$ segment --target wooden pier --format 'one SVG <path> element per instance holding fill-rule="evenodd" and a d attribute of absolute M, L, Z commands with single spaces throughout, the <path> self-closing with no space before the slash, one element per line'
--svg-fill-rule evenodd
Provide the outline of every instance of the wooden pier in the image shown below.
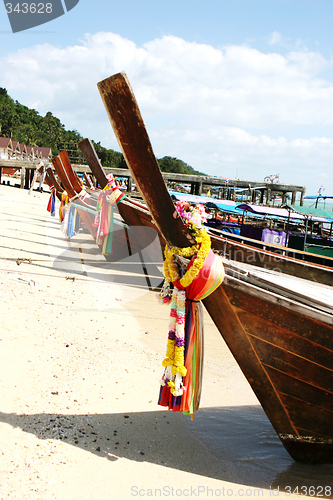
<path fill-rule="evenodd" d="M 264 200 L 269 200 L 278 193 L 282 193 L 282 204 L 287 203 L 287 199 L 291 194 L 291 204 L 295 204 L 297 192 L 300 194 L 300 205 L 303 206 L 303 201 L 306 190 L 304 186 L 254 181 L 249 180 L 229 179 L 221 177 L 198 175 L 191 175 L 172 173 L 162 173 L 163 179 L 169 183 L 174 183 L 190 185 L 190 194 L 202 195 L 203 187 L 216 188 L 217 198 L 233 200 L 238 190 L 250 191 L 253 204 L 254 203 L 264 204 Z M 28 161 L 14 160 L 4 160 L 0 159 L 0 183 L 2 168 L 16 168 L 20 173 L 20 188 L 30 189 L 35 169 L 41 164 L 41 160 Z M 132 188 L 133 182 L 131 174 L 128 169 L 111 168 L 104 167 L 106 174 L 111 173 L 116 177 L 126 179 L 127 189 L 127 193 L 132 193 Z M 88 165 L 78 165 L 74 164 L 73 169 L 78 173 L 84 173 L 93 175 Z M 49 164 L 48 160 L 42 160 L 45 166 Z"/>

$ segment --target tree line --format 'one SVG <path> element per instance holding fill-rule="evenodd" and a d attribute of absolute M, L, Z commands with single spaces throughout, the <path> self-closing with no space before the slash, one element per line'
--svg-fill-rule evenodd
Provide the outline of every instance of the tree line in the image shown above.
<path fill-rule="evenodd" d="M 34 109 L 29 108 L 12 99 L 8 94 L 6 89 L 0 87 L 0 136 L 9 137 L 13 140 L 18 141 L 29 146 L 40 147 L 51 147 L 53 157 L 58 155 L 61 150 L 66 149 L 69 153 L 71 161 L 82 164 L 83 160 L 81 152 L 78 148 L 78 143 L 84 139 L 77 130 L 66 130 L 64 126 L 59 119 L 49 112 L 43 117 Z M 92 141 L 103 166 L 105 167 L 128 168 L 122 153 L 103 147 L 100 143 Z M 194 169 L 183 161 L 174 157 L 169 156 L 165 156 L 157 161 L 162 171 L 166 172 L 186 174 L 203 174 Z"/>

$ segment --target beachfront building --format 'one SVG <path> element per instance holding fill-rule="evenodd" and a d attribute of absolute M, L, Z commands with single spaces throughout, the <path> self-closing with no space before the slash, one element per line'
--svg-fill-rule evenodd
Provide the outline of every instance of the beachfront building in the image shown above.
<path fill-rule="evenodd" d="M 11 140 L 12 144 L 12 150 L 10 151 L 10 155 L 9 159 L 21 159 L 20 156 L 20 146 L 19 141 Z"/>
<path fill-rule="evenodd" d="M 21 144 L 19 145 L 20 151 L 20 160 L 26 160 L 28 157 L 27 148 L 25 144 Z"/>
<path fill-rule="evenodd" d="M 50 147 L 38 147 L 38 157 L 42 160 L 46 160 L 50 162 L 51 162 L 52 158 L 52 152 Z"/>
<path fill-rule="evenodd" d="M 36 152 L 37 148 L 35 148 L 32 146 L 26 146 L 27 154 L 27 160 L 33 161 L 33 160 L 37 159 L 36 156 Z"/>
<path fill-rule="evenodd" d="M 13 152 L 12 140 L 9 138 L 4 137 L 0 137 L 0 159 L 8 160 L 11 156 L 12 150 Z"/>
<path fill-rule="evenodd" d="M 9 160 L 15 159 L 22 160 L 46 160 L 50 162 L 52 158 L 52 152 L 50 147 L 28 146 L 24 144 L 20 144 L 19 142 L 6 137 L 0 137 L 0 159 Z"/>

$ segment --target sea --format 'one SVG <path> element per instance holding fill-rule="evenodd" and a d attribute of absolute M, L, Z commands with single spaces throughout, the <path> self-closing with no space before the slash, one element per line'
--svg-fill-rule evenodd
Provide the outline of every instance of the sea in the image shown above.
<path fill-rule="evenodd" d="M 316 199 L 304 199 L 303 202 L 303 206 L 311 208 L 316 208 L 327 211 L 333 211 L 333 198 L 331 199 L 327 199 L 319 198 L 318 202 L 316 207 Z M 299 200 L 297 200 L 295 204 L 299 206 Z"/>

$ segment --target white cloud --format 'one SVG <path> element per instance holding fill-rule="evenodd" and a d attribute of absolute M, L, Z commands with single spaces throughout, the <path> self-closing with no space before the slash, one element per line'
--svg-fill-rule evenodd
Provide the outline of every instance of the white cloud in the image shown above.
<path fill-rule="evenodd" d="M 272 45 L 278 44 L 282 42 L 282 35 L 277 31 L 275 31 L 271 33 L 268 38 L 268 42 L 271 46 Z"/>
<path fill-rule="evenodd" d="M 275 52 L 267 54 L 245 45 L 236 46 L 232 45 L 220 49 L 170 36 L 151 41 L 138 48 L 133 42 L 113 33 L 99 33 L 92 35 L 88 34 L 80 44 L 62 49 L 54 46 L 41 45 L 11 53 L 0 59 L 0 85 L 6 88 L 12 97 L 44 114 L 49 111 L 60 118 L 67 128 L 76 129 L 84 136 L 89 136 L 106 146 L 118 149 L 96 86 L 96 82 L 124 69 L 130 79 L 158 157 L 165 155 L 177 156 L 199 170 L 216 175 L 235 176 L 260 180 L 267 174 L 279 172 L 282 181 L 306 185 L 311 192 L 314 177 L 320 183 L 325 177 L 326 189 L 329 182 L 333 193 L 333 182 L 331 174 L 332 139 L 329 135 L 333 124 L 333 83 L 319 77 L 331 64 L 318 52 L 296 49 L 285 56 Z M 282 38 L 277 31 L 270 35 L 271 44 L 277 44 Z M 324 127 L 328 128 L 322 137 L 317 133 Z"/>

